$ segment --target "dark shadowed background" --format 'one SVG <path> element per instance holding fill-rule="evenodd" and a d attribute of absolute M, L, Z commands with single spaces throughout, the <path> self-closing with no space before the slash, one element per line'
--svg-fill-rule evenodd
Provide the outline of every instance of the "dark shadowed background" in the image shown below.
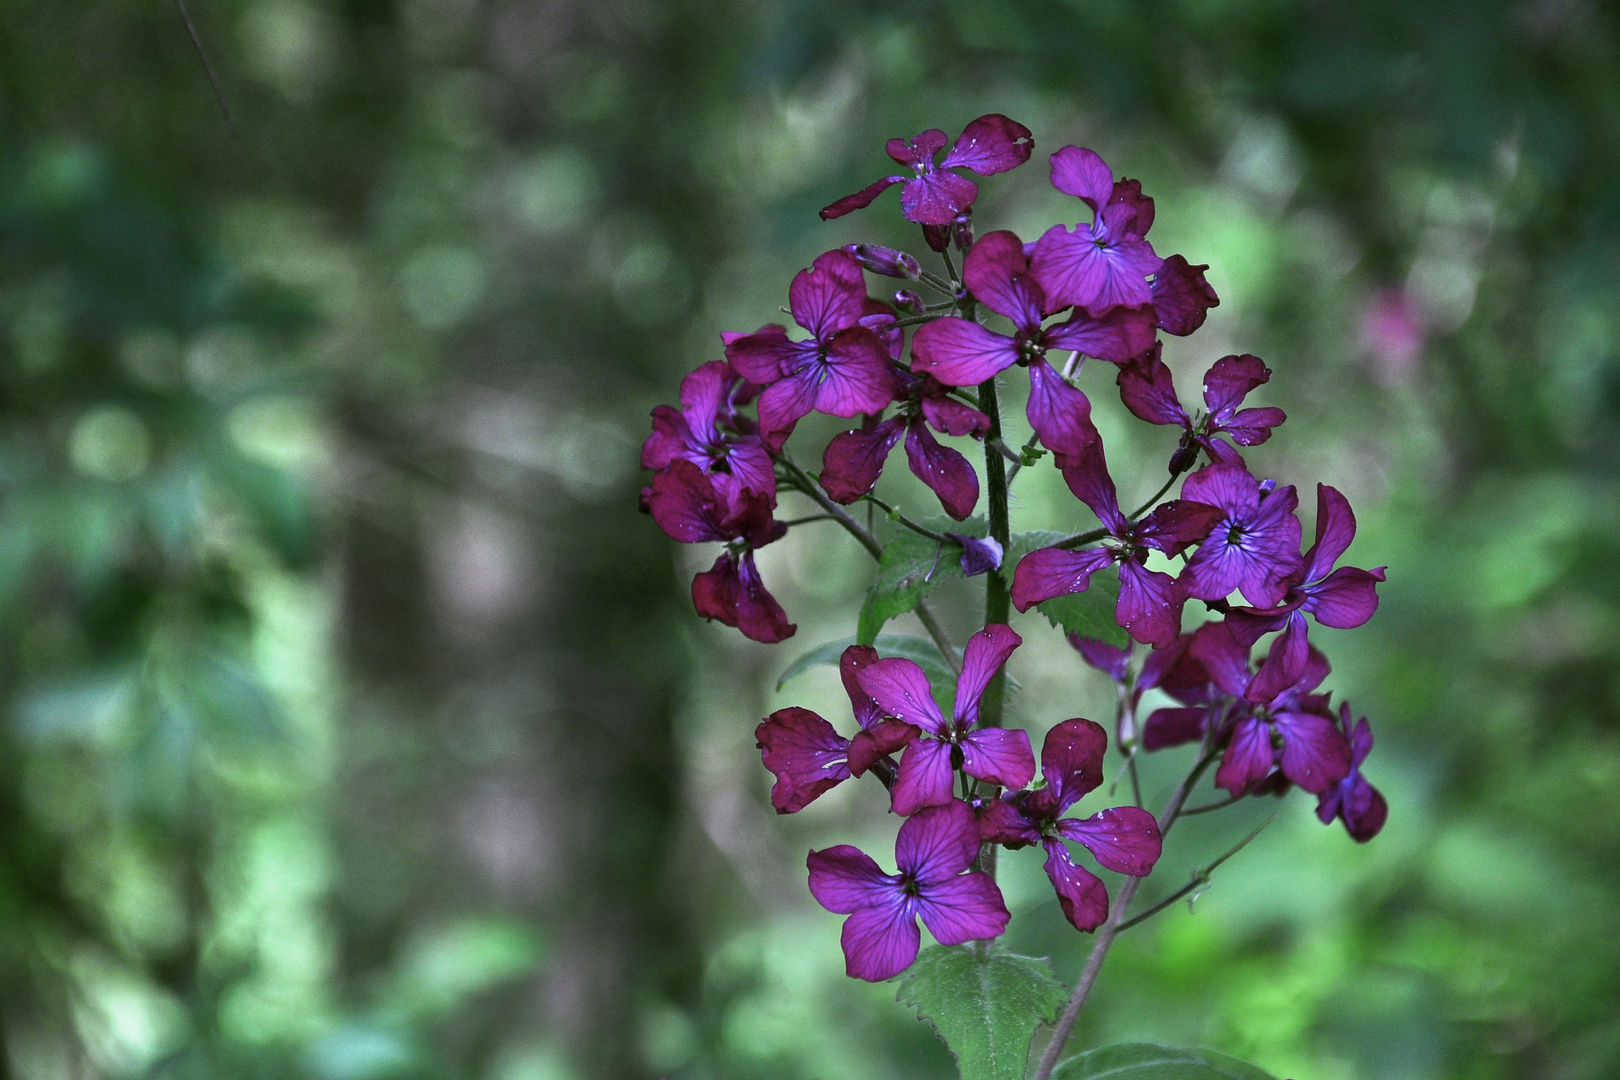
<path fill-rule="evenodd" d="M 1334 681 L 1378 731 L 1368 774 L 1390 797 L 1390 827 L 1366 848 L 1318 824 L 1299 795 L 1199 900 L 1124 939 L 1078 1032 L 1082 1042 L 1142 1038 L 1214 1045 L 1301 1080 L 1599 1080 L 1620 1075 L 1620 32 L 1614 7 L 1591 0 L 899 2 L 576 0 L 190 0 L 240 133 L 228 135 L 184 25 L 170 0 L 7 0 L 0 26 L 0 1071 L 27 1080 L 90 1078 L 948 1078 L 949 1055 L 882 987 L 844 980 L 837 926 L 803 889 L 805 849 L 844 840 L 882 850 L 893 830 L 873 792 L 840 789 L 794 820 L 771 814 L 751 728 L 789 702 L 842 716 L 830 668 L 774 691 L 775 676 L 802 650 L 848 634 L 868 570 L 846 537 L 806 527 L 761 553 L 761 569 L 800 630 L 774 649 L 694 618 L 685 583 L 714 553 L 675 546 L 634 510 L 647 413 L 731 331 L 776 319 L 793 271 L 851 239 L 919 244 L 891 203 L 824 225 L 816 208 L 886 172 L 882 140 L 999 110 L 1035 130 L 1036 161 L 985 186 L 979 226 L 1035 230 L 1077 211 L 1045 185 L 1044 154 L 1069 141 L 1092 146 L 1159 200 L 1155 244 L 1205 263 L 1223 301 L 1198 336 L 1166 347 L 1184 389 L 1221 353 L 1258 352 L 1277 372 L 1262 396 L 1291 419 L 1250 462 L 1286 482 L 1329 481 L 1352 497 L 1363 526 L 1349 562 L 1390 567 L 1382 609 L 1365 631 L 1327 635 Z M 1108 719 L 1112 692 L 1031 615 L 1010 716 L 1038 733 L 1068 715 Z M 1072 979 L 1084 954 L 1028 852 L 1003 860 L 1016 949 L 1048 955 Z M 1106 371 L 1086 371 L 1124 495 L 1156 488 L 1171 436 L 1124 416 Z M 1163 892 L 1275 807 L 1191 821 L 1163 863 Z M 1085 526 L 1086 517 L 1044 463 L 1017 494 L 1014 528 Z M 972 620 L 966 589 L 940 603 L 958 635 Z"/>

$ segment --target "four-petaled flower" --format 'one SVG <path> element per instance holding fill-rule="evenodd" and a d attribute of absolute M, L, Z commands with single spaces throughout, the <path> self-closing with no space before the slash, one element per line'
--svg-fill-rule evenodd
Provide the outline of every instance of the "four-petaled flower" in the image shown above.
<path fill-rule="evenodd" d="M 1302 566 L 1299 551 L 1301 527 L 1294 513 L 1298 500 L 1293 485 L 1268 491 L 1240 464 L 1215 463 L 1189 476 L 1182 489 L 1182 498 L 1218 507 L 1225 513 L 1188 562 L 1178 579 L 1188 596 L 1208 601 L 1222 600 L 1238 589 L 1250 604 L 1270 608 L 1284 600 L 1290 578 Z"/>
<path fill-rule="evenodd" d="M 808 853 L 809 890 L 827 911 L 849 915 L 840 934 L 848 976 L 874 982 L 886 980 L 911 966 L 920 948 L 919 916 L 940 944 L 951 945 L 996 937 L 1003 932 L 1010 917 L 998 887 L 988 874 L 967 870 L 980 851 L 979 828 L 973 812 L 964 802 L 955 801 L 922 810 L 902 823 L 896 841 L 897 874 L 885 874 L 874 860 L 852 845 L 841 845 Z"/>
<path fill-rule="evenodd" d="M 681 409 L 660 405 L 653 410 L 653 432 L 644 443 L 640 462 L 645 469 L 665 470 L 678 458 L 694 463 L 709 476 L 712 484 L 728 501 L 735 502 L 744 487 L 766 497 L 775 505 L 776 483 L 772 461 L 760 438 L 746 429 L 735 408 L 734 399 L 740 378 L 725 360 L 704 364 L 683 378 L 680 389 Z"/>
<path fill-rule="evenodd" d="M 1153 297 L 1148 278 L 1159 270 L 1163 261 L 1144 238 L 1153 219 L 1152 201 L 1140 197 L 1140 185 L 1130 181 L 1115 182 L 1109 166 L 1092 150 L 1067 145 L 1051 156 L 1051 182 L 1058 190 L 1081 199 L 1093 212 L 1092 223 L 1071 228 L 1060 224 L 1052 226 L 1036 243 L 1030 269 L 1052 305 L 1059 307 L 1073 305 L 1099 315 L 1116 306 L 1152 305 Z"/>
<path fill-rule="evenodd" d="M 901 201 L 905 219 L 925 225 L 949 225 L 972 204 L 978 193 L 977 183 L 947 170 L 961 167 L 984 177 L 1008 171 L 1028 161 L 1033 147 L 1031 131 L 999 113 L 978 117 L 967 126 L 943 161 L 936 163 L 934 158 L 947 142 L 947 135 L 939 129 L 929 129 L 908 140 L 897 138 L 888 140 L 885 150 L 894 161 L 913 170 L 913 176 L 893 175 L 879 180 L 860 191 L 837 200 L 820 211 L 822 220 L 830 220 L 867 206 L 892 184 L 903 183 Z"/>
<path fill-rule="evenodd" d="M 1101 784 L 1108 736 L 1094 721 L 1076 717 L 1052 727 L 1044 740 L 1041 761 L 1044 786 L 1008 794 L 986 806 L 980 818 L 980 839 L 1016 848 L 1040 842 L 1047 854 L 1045 867 L 1067 919 L 1080 931 L 1092 931 L 1107 918 L 1109 905 L 1106 887 L 1097 876 L 1073 862 L 1064 841 L 1074 841 L 1087 848 L 1102 866 L 1113 871 L 1139 877 L 1149 874 L 1161 854 L 1162 839 L 1157 822 L 1149 812 L 1131 805 L 1105 809 L 1085 819 L 1061 817 L 1070 807 Z"/>
<path fill-rule="evenodd" d="M 1373 737 L 1366 719 L 1360 719 L 1352 730 L 1349 703 L 1340 703 L 1339 728 L 1349 740 L 1352 750 L 1351 770 L 1340 783 L 1319 795 L 1317 813 L 1320 821 L 1325 825 L 1337 818 L 1342 820 L 1351 837 L 1358 842 L 1365 843 L 1378 834 L 1387 820 L 1388 806 L 1382 794 L 1365 779 L 1360 770 L 1373 745 Z"/>
<path fill-rule="evenodd" d="M 1224 434 L 1241 446 L 1261 445 L 1287 417 L 1283 410 L 1272 407 L 1239 409 L 1247 394 L 1269 380 L 1271 372 L 1257 356 L 1232 354 L 1217 361 L 1204 376 L 1204 399 L 1209 412 L 1199 417 L 1190 417 L 1177 397 L 1171 373 L 1156 347 L 1122 368 L 1117 379 L 1122 401 L 1133 414 L 1150 423 L 1182 426 L 1184 435 L 1169 467 L 1176 475 L 1193 466 L 1201 446 L 1213 462 L 1243 465 L 1242 456 L 1228 443 L 1214 436 Z"/>
<path fill-rule="evenodd" d="M 880 660 L 859 672 L 859 683 L 886 715 L 916 726 L 925 734 L 905 748 L 891 792 L 894 812 L 904 815 L 915 814 L 920 808 L 950 802 L 955 769 L 984 782 L 1014 789 L 1024 787 L 1033 776 L 1035 765 L 1028 734 L 1021 729 L 977 728 L 980 701 L 989 683 L 1022 639 L 1004 624 L 991 624 L 972 636 L 964 651 L 952 719 L 947 721 L 934 701 L 927 676 L 917 664 L 901 657 Z"/>

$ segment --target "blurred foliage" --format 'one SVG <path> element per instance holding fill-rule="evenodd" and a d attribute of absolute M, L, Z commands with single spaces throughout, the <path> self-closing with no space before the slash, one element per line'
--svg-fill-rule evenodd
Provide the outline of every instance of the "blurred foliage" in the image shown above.
<path fill-rule="evenodd" d="M 0 1062 L 15 1077 L 684 1077 L 948 1077 L 950 1056 L 892 993 L 843 979 L 836 926 L 802 888 L 807 845 L 887 840 L 877 797 L 848 784 L 796 819 L 772 817 L 749 732 L 758 716 L 790 702 L 844 715 L 830 668 L 770 689 L 794 655 L 848 634 L 871 571 L 852 546 L 806 527 L 761 553 L 761 569 L 801 631 L 776 651 L 694 620 L 684 590 L 695 564 L 633 511 L 644 417 L 729 331 L 771 320 L 792 273 L 825 247 L 855 239 L 916 244 L 886 204 L 827 227 L 814 210 L 879 175 L 882 139 L 1002 110 L 1034 128 L 1041 153 L 1073 140 L 1094 146 L 1159 200 L 1155 244 L 1205 263 L 1223 301 L 1199 336 L 1166 349 L 1184 389 L 1223 351 L 1264 355 L 1290 422 L 1250 460 L 1286 481 L 1320 478 L 1348 492 L 1363 522 L 1352 562 L 1391 565 L 1382 611 L 1366 632 L 1331 636 L 1334 679 L 1379 733 L 1369 773 L 1391 798 L 1391 826 L 1368 848 L 1317 824 L 1297 797 L 1196 903 L 1125 937 L 1080 1025 L 1080 1045 L 1126 1040 L 1208 1045 L 1311 1080 L 1607 1078 L 1620 1066 L 1620 323 L 1620 30 L 1613 7 L 1586 0 L 1326 4 L 1301 0 L 677 2 L 646 0 L 192 0 L 242 134 L 228 137 L 177 11 L 162 3 L 13 1 L 0 10 Z M 1106 719 L 1110 694 L 1032 612 L 1012 712 L 1035 731 L 1076 712 Z M 1074 976 L 1086 947 L 1058 916 L 1035 861 L 1003 860 L 1015 948 Z M 1106 371 L 1086 371 L 1125 497 L 1154 489 L 1168 444 L 1122 417 Z M 1027 231 L 1072 211 L 1045 184 L 1038 164 L 987 184 L 980 221 Z M 1190 820 L 1155 878 L 1165 894 L 1271 809 Z M 1082 524 L 1048 465 L 1019 478 L 1016 530 Z M 945 582 L 932 599 L 958 635 L 970 628 L 973 583 Z M 932 512 L 902 474 L 887 495 Z"/>

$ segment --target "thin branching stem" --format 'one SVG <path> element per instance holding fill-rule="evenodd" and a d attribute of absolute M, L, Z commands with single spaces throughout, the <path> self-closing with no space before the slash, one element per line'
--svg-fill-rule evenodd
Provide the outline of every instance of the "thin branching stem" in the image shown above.
<path fill-rule="evenodd" d="M 902 511 L 870 493 L 861 498 L 877 507 L 900 525 L 929 539 L 942 543 L 952 542 L 950 537 L 922 525 L 907 517 Z"/>
<path fill-rule="evenodd" d="M 1214 871 L 1226 861 L 1235 855 L 1259 836 L 1261 832 L 1276 819 L 1274 814 L 1253 830 L 1233 847 L 1206 866 L 1194 872 L 1188 884 L 1147 910 L 1121 923 L 1117 932 L 1123 932 L 1145 921 L 1167 909 L 1183 897 L 1208 884 Z"/>

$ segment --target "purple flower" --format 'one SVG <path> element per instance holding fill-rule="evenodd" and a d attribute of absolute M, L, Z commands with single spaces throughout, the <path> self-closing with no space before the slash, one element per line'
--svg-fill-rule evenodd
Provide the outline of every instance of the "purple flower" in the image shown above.
<path fill-rule="evenodd" d="M 1184 433 L 1180 447 L 1172 461 L 1172 471 L 1179 472 L 1191 467 L 1201 446 L 1213 462 L 1242 465 L 1244 460 L 1228 443 L 1215 437 L 1224 433 L 1240 446 L 1252 446 L 1265 442 L 1287 416 L 1280 408 L 1238 409 L 1249 392 L 1268 381 L 1271 373 L 1257 356 L 1232 354 L 1217 361 L 1204 376 L 1204 398 L 1209 413 L 1195 419 L 1189 416 L 1178 400 L 1171 373 L 1155 347 L 1119 370 L 1118 383 L 1123 403 L 1139 418 L 1155 424 L 1182 426 Z"/>
<path fill-rule="evenodd" d="M 955 450 L 940 444 L 928 430 L 930 426 L 944 434 L 982 437 L 990 425 L 987 415 L 949 397 L 945 387 L 930 377 L 916 378 L 901 372 L 898 376 L 908 385 L 897 416 L 881 421 L 873 415 L 862 428 L 841 433 L 832 439 L 825 450 L 820 485 L 838 503 L 849 504 L 871 492 L 894 445 L 904 433 L 908 463 L 912 472 L 935 492 L 947 513 L 959 521 L 971 515 L 980 492 L 977 476 L 968 460 Z"/>
<path fill-rule="evenodd" d="M 1125 648 L 1117 648 L 1097 639 L 1071 633 L 1067 638 L 1088 665 L 1108 675 L 1116 684 L 1120 699 L 1116 744 L 1123 754 L 1139 738 L 1137 711 L 1145 691 L 1163 686 L 1173 696 L 1180 688 L 1175 681 L 1182 669 L 1192 635 L 1182 635 L 1164 646 L 1153 648 L 1133 679 L 1130 670 L 1134 644 L 1128 642 Z M 1201 727 L 1194 739 L 1203 733 Z M 1149 745 L 1147 749 L 1159 748 Z"/>
<path fill-rule="evenodd" d="M 796 633 L 796 624 L 789 623 L 782 607 L 766 589 L 758 573 L 752 548 L 722 552 L 711 569 L 694 575 L 692 590 L 694 606 L 700 616 L 737 628 L 748 638 L 768 644 L 778 643 Z"/>
<path fill-rule="evenodd" d="M 1035 765 L 1027 732 L 1018 729 L 976 728 L 980 700 L 989 683 L 1022 639 L 1004 624 L 991 624 L 972 636 L 965 648 L 951 721 L 945 719 L 933 699 L 930 685 L 921 668 L 910 660 L 895 658 L 881 660 L 859 673 L 860 685 L 887 715 L 914 725 L 926 734 L 906 747 L 892 790 L 892 807 L 895 812 L 906 816 L 926 807 L 950 802 L 955 769 L 983 781 L 1009 788 L 1022 788 L 1033 778 Z"/>
<path fill-rule="evenodd" d="M 1175 254 L 1166 258 L 1152 279 L 1151 294 L 1159 328 L 1175 336 L 1188 336 L 1203 325 L 1209 308 L 1220 305 L 1218 296 L 1203 276 L 1209 264 L 1192 265 L 1181 255 Z"/>
<path fill-rule="evenodd" d="M 762 752 L 763 764 L 777 778 L 771 793 L 772 804 L 780 814 L 795 813 L 850 776 L 858 777 L 887 760 L 880 774 L 892 781 L 893 763 L 887 758 L 920 734 L 915 726 L 883 717 L 880 709 L 860 687 L 857 673 L 879 660 L 875 648 L 855 645 L 847 648 L 840 658 L 840 674 L 860 730 L 853 740 L 843 739 L 826 719 L 809 710 L 796 707 L 778 710 L 756 727 L 756 744 Z"/>
<path fill-rule="evenodd" d="M 1350 724 L 1350 709 L 1348 703 L 1340 703 L 1339 725 L 1343 734 L 1348 737 L 1352 750 L 1351 770 L 1339 784 L 1320 794 L 1317 811 L 1319 819 L 1326 825 L 1337 817 L 1341 819 L 1352 838 L 1362 844 L 1379 834 L 1387 819 L 1388 807 L 1383 795 L 1363 777 L 1360 770 L 1373 745 L 1373 737 L 1365 717 L 1359 720 L 1352 731 Z"/>
<path fill-rule="evenodd" d="M 1116 185 L 1111 170 L 1099 155 L 1088 149 L 1068 145 L 1051 156 L 1051 181 L 1059 190 L 1082 199 L 1094 213 L 1092 223 L 1072 228 L 1054 224 L 1036 243 L 1031 268 L 1051 304 L 1059 308 L 1073 305 L 1097 316 L 1117 306 L 1152 305 L 1153 297 L 1148 278 L 1160 269 L 1162 261 L 1143 237 L 1152 221 L 1151 201 L 1140 199 L 1140 187 L 1126 180 Z"/>
<path fill-rule="evenodd" d="M 1014 335 L 999 334 L 973 321 L 957 317 L 938 318 L 919 327 L 913 339 L 914 372 L 930 375 L 949 386 L 977 385 L 1018 362 L 1028 366 L 1032 383 L 1026 415 L 1048 449 L 1059 455 L 1073 454 L 1095 439 L 1088 399 L 1047 364 L 1044 353 L 1051 349 L 1071 351 L 1119 364 L 1146 350 L 1153 342 L 1154 318 L 1150 307 L 1120 308 L 1099 319 L 1078 311 L 1065 322 L 1042 329 L 1043 319 L 1068 304 L 1052 305 L 1031 272 L 1022 242 L 1012 232 L 998 231 L 980 238 L 965 258 L 963 280 L 975 297 L 989 309 L 1013 321 Z"/>
<path fill-rule="evenodd" d="M 1186 479 L 1181 497 L 1220 508 L 1225 514 L 1188 562 L 1179 579 L 1188 596 L 1208 601 L 1221 600 L 1239 589 L 1250 604 L 1272 608 L 1284 599 L 1290 577 L 1299 571 L 1301 526 L 1294 514 L 1298 497 L 1292 485 L 1266 493 L 1242 464 L 1215 463 L 1202 469 Z"/>
<path fill-rule="evenodd" d="M 978 826 L 971 808 L 954 800 L 919 812 L 902 823 L 896 841 L 897 874 L 884 874 L 874 860 L 853 846 L 843 845 L 808 853 L 809 888 L 819 903 L 830 912 L 849 915 L 840 934 L 848 976 L 873 982 L 887 980 L 913 964 L 920 946 L 918 916 L 941 944 L 950 945 L 1000 936 L 1010 917 L 998 888 L 988 874 L 966 871 L 979 852 Z"/>
<path fill-rule="evenodd" d="M 831 220 L 868 205 L 893 184 L 902 183 L 902 206 L 905 219 L 926 225 L 948 226 L 977 198 L 978 186 L 971 180 L 946 170 L 964 168 L 984 177 L 1008 171 L 1028 161 L 1033 147 L 1031 131 L 1001 114 L 988 114 L 970 122 L 943 161 L 936 163 L 935 157 L 948 141 L 944 131 L 929 129 L 908 140 L 890 139 L 885 150 L 894 161 L 913 170 L 913 176 L 893 175 L 879 180 L 860 191 L 837 200 L 820 211 L 822 220 Z"/>
<path fill-rule="evenodd" d="M 1095 722 L 1077 717 L 1056 725 L 1045 737 L 1041 759 L 1044 788 L 1007 794 L 987 808 L 980 821 L 980 839 L 1016 848 L 1039 842 L 1047 853 L 1045 867 L 1066 917 L 1079 930 L 1089 932 L 1101 924 L 1109 915 L 1106 885 L 1095 875 L 1072 862 L 1064 840 L 1080 843 L 1107 869 L 1139 877 L 1148 875 L 1161 854 L 1162 840 L 1156 819 L 1144 809 L 1128 806 L 1106 809 L 1086 819 L 1061 818 L 1072 805 L 1101 784 L 1108 736 Z"/>
<path fill-rule="evenodd" d="M 1210 529 L 1222 516 L 1221 509 L 1195 501 L 1179 500 L 1164 504 L 1138 522 L 1128 521 L 1118 506 L 1115 487 L 1107 469 L 1100 440 L 1069 461 L 1062 472 L 1072 491 L 1095 512 L 1110 536 L 1101 547 L 1073 551 L 1055 547 L 1036 550 L 1023 557 L 1016 569 L 1010 597 L 1019 611 L 1052 597 L 1085 591 L 1093 574 L 1116 561 L 1120 566 L 1121 589 L 1116 608 L 1116 619 L 1137 641 L 1162 647 L 1177 638 L 1185 596 L 1170 575 L 1144 568 L 1149 547 L 1172 556 L 1209 535 Z"/>
<path fill-rule="evenodd" d="M 779 447 L 799 419 L 813 410 L 844 417 L 879 411 L 893 399 L 895 384 L 890 354 L 882 337 L 864 320 L 873 315 L 859 264 L 847 252 L 836 250 L 819 255 L 811 268 L 796 275 L 790 288 L 790 309 L 797 324 L 810 332 L 810 340 L 792 341 L 782 326 L 773 323 L 747 335 L 723 334 L 728 362 L 745 378 L 766 387 L 759 397 L 759 424 L 767 446 Z"/>
<path fill-rule="evenodd" d="M 1378 608 L 1377 584 L 1385 580 L 1384 566 L 1366 570 L 1351 567 L 1333 568 L 1355 537 L 1356 525 L 1354 513 L 1345 497 L 1333 487 L 1319 484 L 1315 542 L 1304 558 L 1302 567 L 1290 581 L 1280 607 L 1269 610 L 1236 608 L 1227 619 L 1236 640 L 1247 648 L 1265 633 L 1280 630 L 1250 692 L 1258 700 L 1271 696 L 1300 678 L 1308 653 L 1306 613 L 1311 614 L 1320 625 L 1341 629 L 1357 628 L 1369 620 Z"/>
<path fill-rule="evenodd" d="M 663 471 L 679 458 L 694 463 L 709 476 L 714 486 L 728 501 L 735 500 L 743 487 L 765 496 L 775 505 L 776 483 L 771 457 L 757 435 L 744 432 L 736 415 L 734 398 L 740 379 L 725 360 L 717 360 L 701 366 L 683 378 L 680 390 L 681 409 L 660 405 L 653 410 L 653 431 L 643 445 L 641 463 L 646 468 Z"/>

